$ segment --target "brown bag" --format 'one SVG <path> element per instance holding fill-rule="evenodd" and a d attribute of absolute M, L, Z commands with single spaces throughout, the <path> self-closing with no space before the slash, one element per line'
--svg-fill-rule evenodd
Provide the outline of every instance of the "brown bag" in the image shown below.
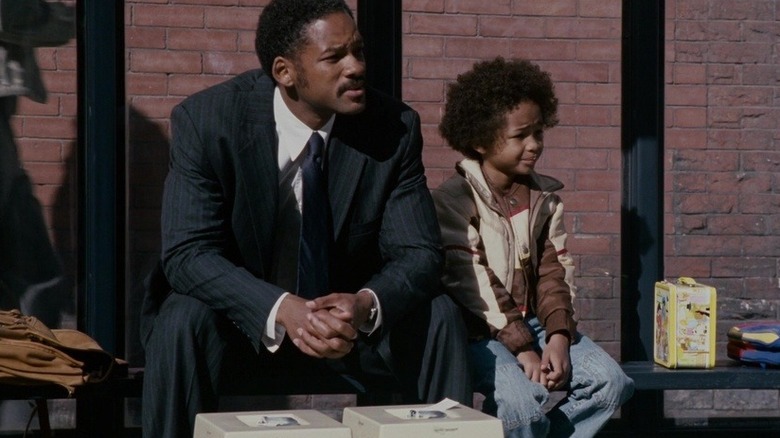
<path fill-rule="evenodd" d="M 0 383 L 21 384 L 39 384 L 52 383 L 63 386 L 71 395 L 77 386 L 90 382 L 102 381 L 111 374 L 118 362 L 112 355 L 105 351 L 89 336 L 76 330 L 66 329 L 50 329 L 35 317 L 25 316 L 17 310 L 0 310 Z"/>

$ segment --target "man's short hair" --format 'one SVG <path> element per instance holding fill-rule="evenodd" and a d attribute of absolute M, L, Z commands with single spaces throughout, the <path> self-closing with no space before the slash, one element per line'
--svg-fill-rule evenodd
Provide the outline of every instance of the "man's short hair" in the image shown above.
<path fill-rule="evenodd" d="M 274 59 L 280 56 L 294 58 L 301 47 L 306 41 L 306 31 L 309 24 L 332 13 L 343 12 L 354 18 L 352 12 L 343 0 L 273 0 L 265 7 L 260 15 L 256 32 L 255 47 L 258 58 L 265 73 L 273 80 L 272 69 Z"/>

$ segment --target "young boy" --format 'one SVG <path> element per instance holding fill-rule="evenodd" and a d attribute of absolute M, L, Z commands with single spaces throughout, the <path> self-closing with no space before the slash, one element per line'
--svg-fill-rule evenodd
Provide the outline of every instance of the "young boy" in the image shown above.
<path fill-rule="evenodd" d="M 555 192 L 564 186 L 556 179 L 535 173 L 534 166 L 543 150 L 543 131 L 557 124 L 557 101 L 549 74 L 528 61 L 496 59 L 478 63 L 448 88 L 446 108 L 439 129 L 452 148 L 467 157 L 456 165 L 457 173 L 433 192 L 446 256 L 443 278 L 445 289 L 465 310 L 475 389 L 487 396 L 482 408 L 502 420 L 506 437 L 593 436 L 633 392 L 633 381 L 624 374 L 618 364 L 591 340 L 576 331 L 573 306 L 573 260 L 566 250 L 562 201 Z M 547 415 L 542 411 L 551 391 L 566 389 L 568 397 Z"/>

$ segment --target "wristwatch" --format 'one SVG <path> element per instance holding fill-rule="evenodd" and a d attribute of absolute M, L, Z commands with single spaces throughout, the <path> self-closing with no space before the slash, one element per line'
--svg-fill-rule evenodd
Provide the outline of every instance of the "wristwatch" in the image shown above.
<path fill-rule="evenodd" d="M 373 325 L 375 324 L 378 316 L 378 307 L 377 309 L 375 302 L 370 309 L 368 318 L 367 323 Z"/>

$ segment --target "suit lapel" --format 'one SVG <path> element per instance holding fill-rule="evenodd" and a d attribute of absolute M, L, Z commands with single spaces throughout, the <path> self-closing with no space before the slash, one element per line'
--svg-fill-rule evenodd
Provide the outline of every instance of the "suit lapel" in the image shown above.
<path fill-rule="evenodd" d="M 338 240 L 359 181 L 362 175 L 366 160 L 366 156 L 343 142 L 338 136 L 336 126 L 334 126 L 334 135 L 330 138 L 328 153 L 328 177 L 329 195 L 333 217 L 334 238 Z M 338 116 L 335 123 L 339 124 Z"/>
<path fill-rule="evenodd" d="M 235 195 L 245 197 L 252 229 L 256 238 L 258 260 L 265 262 L 263 255 L 272 253 L 274 233 L 278 205 L 278 163 L 275 126 L 273 114 L 273 84 L 263 76 L 249 95 L 241 132 L 244 136 L 239 143 L 238 160 L 237 166 L 240 171 L 240 177 L 244 179 L 244 192 Z"/>

